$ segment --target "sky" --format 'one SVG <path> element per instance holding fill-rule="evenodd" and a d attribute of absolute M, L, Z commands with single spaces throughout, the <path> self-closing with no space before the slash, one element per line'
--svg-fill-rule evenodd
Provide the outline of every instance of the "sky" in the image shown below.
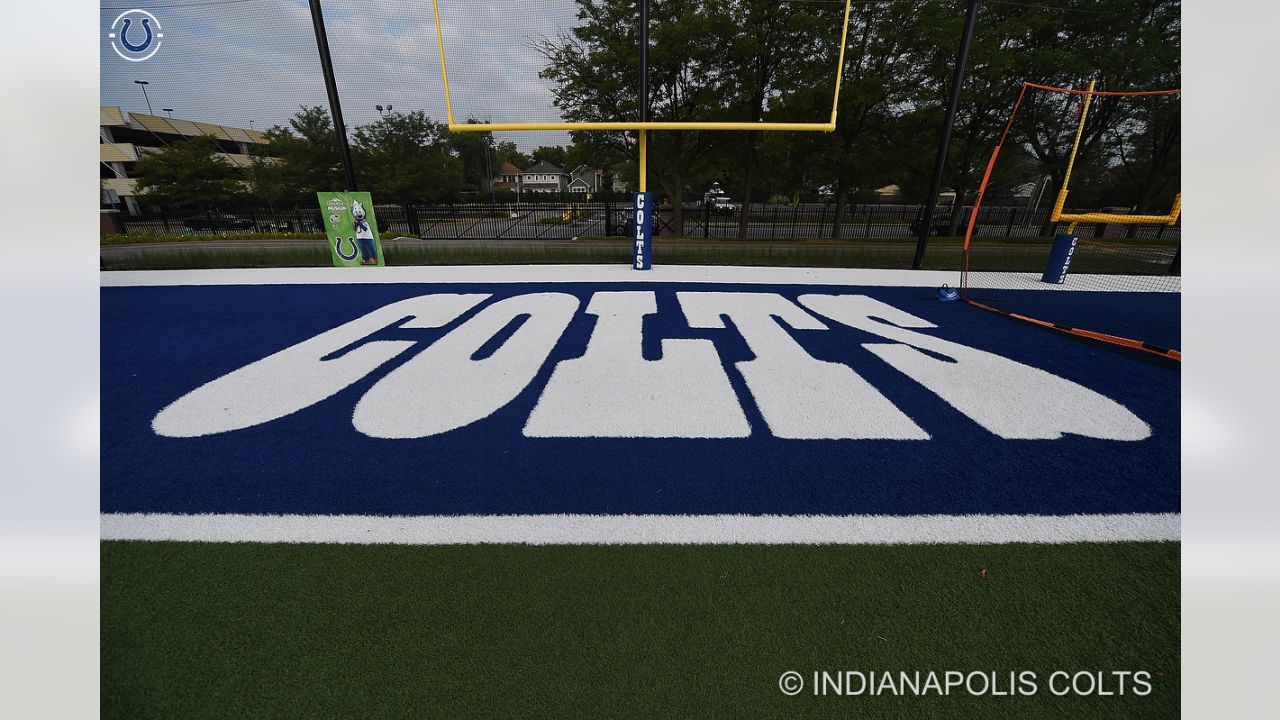
<path fill-rule="evenodd" d="M 174 117 L 262 130 L 286 122 L 302 105 L 328 105 L 307 0 L 105 0 L 101 6 L 101 104 L 119 106 L 127 111 L 146 112 L 146 102 L 136 80 L 145 80 L 155 114 L 172 107 Z M 574 20 L 573 0 L 441 0 L 441 17 L 456 120 L 460 122 L 473 115 L 496 122 L 560 121 L 549 84 L 536 76 L 543 60 L 527 47 L 530 39 L 554 34 Z M 323 0 L 326 27 L 347 129 L 379 119 L 375 105 L 392 106 L 398 111 L 422 110 L 438 122 L 447 119 L 431 0 Z M 130 8 L 144 9 L 156 16 L 165 34 L 155 56 L 138 63 L 118 57 L 106 35 L 117 15 Z M 565 133 L 500 134 L 525 148 L 568 142 Z M 136 42 L 141 38 L 136 23 L 129 36 Z"/>

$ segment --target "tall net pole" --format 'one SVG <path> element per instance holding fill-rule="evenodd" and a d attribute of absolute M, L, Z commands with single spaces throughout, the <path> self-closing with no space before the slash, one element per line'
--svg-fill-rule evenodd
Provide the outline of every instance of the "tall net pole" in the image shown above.
<path fill-rule="evenodd" d="M 335 131 L 340 156 L 343 166 L 346 192 L 356 191 L 356 178 L 351 154 L 348 142 L 340 103 L 320 0 L 309 0 L 315 35 Z"/>
<path fill-rule="evenodd" d="M 913 269 L 921 269 L 929 237 L 934 224 L 933 219 L 941 186 L 942 178 L 949 150 L 949 144 L 953 125 L 958 109 L 959 98 L 967 63 L 967 59 L 975 29 L 978 6 L 978 0 L 969 0 L 960 47 L 957 56 L 954 74 L 946 114 L 940 135 L 938 150 L 929 191 L 919 226 L 916 251 L 913 260 Z M 952 202 L 960 202 L 963 198 L 957 197 Z"/>

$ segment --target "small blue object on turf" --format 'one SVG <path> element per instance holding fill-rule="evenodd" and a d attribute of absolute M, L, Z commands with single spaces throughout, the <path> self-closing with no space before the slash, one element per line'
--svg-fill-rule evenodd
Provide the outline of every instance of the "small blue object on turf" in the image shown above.
<path fill-rule="evenodd" d="M 1042 276 L 1042 282 L 1057 284 L 1064 284 L 1078 241 L 1078 237 L 1067 233 L 1057 232 L 1055 236 L 1050 256 Z"/>
<path fill-rule="evenodd" d="M 959 296 L 958 289 L 952 288 L 945 284 L 937 290 L 937 297 L 939 301 L 946 302 L 952 302 L 958 300 Z"/>

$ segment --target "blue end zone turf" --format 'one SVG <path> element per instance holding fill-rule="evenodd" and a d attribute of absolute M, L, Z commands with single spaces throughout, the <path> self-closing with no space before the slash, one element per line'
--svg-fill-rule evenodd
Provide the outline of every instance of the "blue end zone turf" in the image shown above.
<path fill-rule="evenodd" d="M 1179 512 L 1179 371 L 1176 367 L 1060 335 L 957 303 L 938 303 L 931 288 L 813 286 L 544 283 L 487 285 L 386 284 L 109 287 L 102 289 L 102 511 L 175 513 L 450 514 L 598 513 L 605 514 L 1060 514 Z M 723 329 L 691 329 L 677 302 L 676 291 L 778 293 L 790 299 L 813 293 L 868 295 L 938 326 L 921 332 L 1009 358 L 1079 384 L 1115 400 L 1151 427 L 1151 437 L 1131 443 L 1070 435 L 1054 440 L 1008 440 L 995 435 L 863 347 L 885 339 L 825 319 L 828 330 L 786 330 L 811 356 L 852 367 L 931 436 L 928 440 L 792 440 L 773 436 L 734 363 L 754 357 L 732 324 Z M 659 311 L 644 318 L 643 355 L 658 360 L 662 339 L 701 338 L 713 341 L 751 428 L 749 437 L 733 439 L 535 438 L 521 432 L 557 362 L 582 355 L 597 319 L 583 311 L 593 292 L 628 290 L 655 292 Z M 372 386 L 427 345 L 499 299 L 536 292 L 573 293 L 583 303 L 534 379 L 514 400 L 484 420 L 444 434 L 411 440 L 376 439 L 353 428 L 353 407 Z M 494 296 L 441 329 L 384 329 L 369 340 L 408 340 L 419 344 L 335 395 L 286 417 L 254 427 L 195 438 L 161 437 L 150 426 L 159 411 L 204 383 L 396 301 L 429 293 L 486 293 Z M 1074 292 L 1000 292 L 1047 313 L 1080 299 Z M 1159 333 L 1176 337 L 1179 295 L 1166 294 L 1145 299 L 1170 305 Z M 498 346 L 501 335 L 479 357 Z"/>

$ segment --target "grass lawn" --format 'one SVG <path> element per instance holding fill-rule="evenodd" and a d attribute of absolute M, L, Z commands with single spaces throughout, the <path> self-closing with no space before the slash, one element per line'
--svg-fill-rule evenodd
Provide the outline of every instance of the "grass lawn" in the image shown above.
<path fill-rule="evenodd" d="M 200 717 L 630 718 L 645 717 L 1105 718 L 1171 718 L 1179 708 L 1179 544 L 1173 543 L 964 546 L 454 546 L 450 547 L 215 544 L 103 542 L 101 691 L 103 718 Z M 1031 697 L 815 697 L 808 686 L 814 670 L 1035 671 L 1040 690 Z M 1046 679 L 1054 670 L 1151 671 L 1153 691 L 1146 696 L 1054 697 Z M 779 675 L 789 669 L 806 676 L 805 692 L 791 698 L 778 691 Z"/>

